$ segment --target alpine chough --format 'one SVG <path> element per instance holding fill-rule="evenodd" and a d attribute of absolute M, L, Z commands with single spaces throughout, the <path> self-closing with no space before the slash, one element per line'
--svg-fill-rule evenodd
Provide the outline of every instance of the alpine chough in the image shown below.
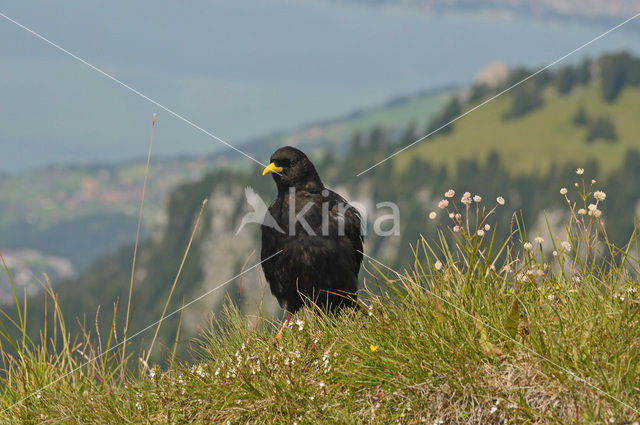
<path fill-rule="evenodd" d="M 344 198 L 324 186 L 313 164 L 303 152 L 295 148 L 287 146 L 279 149 L 271 156 L 270 163 L 263 171 L 263 176 L 271 173 L 277 187 L 277 199 L 270 205 L 266 218 L 261 227 L 262 238 L 261 259 L 265 260 L 262 266 L 271 291 L 288 315 L 276 338 L 280 339 L 280 334 L 291 318 L 307 301 L 311 301 L 326 311 L 336 311 L 342 308 L 355 305 L 359 271 L 363 256 L 363 241 L 360 214 Z M 274 219 L 279 228 L 273 225 Z"/>

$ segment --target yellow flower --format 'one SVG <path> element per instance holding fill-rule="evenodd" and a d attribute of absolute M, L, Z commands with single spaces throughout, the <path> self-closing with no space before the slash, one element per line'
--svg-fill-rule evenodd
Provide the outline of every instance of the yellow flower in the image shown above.
<path fill-rule="evenodd" d="M 371 344 L 370 347 L 371 352 L 376 352 L 378 350 L 379 346 Z"/>

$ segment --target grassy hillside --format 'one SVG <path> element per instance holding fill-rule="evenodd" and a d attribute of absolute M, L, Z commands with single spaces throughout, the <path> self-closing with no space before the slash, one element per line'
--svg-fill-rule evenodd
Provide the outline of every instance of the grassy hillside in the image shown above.
<path fill-rule="evenodd" d="M 457 423 L 461 424 L 514 423 L 631 423 L 640 420 L 640 319 L 639 283 L 633 270 L 639 263 L 607 241 L 603 217 L 581 216 L 577 210 L 595 202 L 597 212 L 610 200 L 596 202 L 591 185 L 582 183 L 556 202 L 570 214 L 563 231 L 552 234 L 544 241 L 532 238 L 521 225 L 511 239 L 497 239 L 496 220 L 493 211 L 504 207 L 492 201 L 474 202 L 467 208 L 453 197 L 438 219 L 439 236 L 417 242 L 414 267 L 399 273 L 374 260 L 366 261 L 368 289 L 361 292 L 362 309 L 331 318 L 307 309 L 296 316 L 279 345 L 272 340 L 277 324 L 262 316 L 257 322 L 232 307 L 218 314 L 196 341 L 188 358 L 175 359 L 166 370 L 131 357 L 136 371 L 120 376 L 121 361 L 109 332 L 99 339 L 88 333 L 77 344 L 64 341 L 58 350 L 47 343 L 2 339 L 21 350 L 19 358 L 3 352 L 5 375 L 0 399 L 2 423 L 247 423 L 318 424 Z M 66 330 L 59 317 L 50 319 L 62 338 Z M 448 220 L 447 212 L 461 211 L 460 219 Z M 109 347 L 115 348 L 106 358 L 97 355 Z M 167 346 L 166 355 L 171 358 L 171 345 Z"/>
<path fill-rule="evenodd" d="M 567 95 L 560 95 L 550 86 L 544 92 L 544 106 L 517 119 L 507 120 L 502 118 L 513 99 L 508 95 L 494 100 L 455 123 L 453 131 L 446 135 L 435 135 L 418 144 L 411 150 L 395 158 L 394 164 L 400 172 L 405 171 L 415 156 L 434 164 L 443 164 L 454 170 L 461 159 L 485 161 L 491 152 L 498 152 L 511 176 L 548 172 L 552 164 L 575 162 L 584 164 L 596 161 L 603 178 L 621 167 L 629 148 L 640 148 L 640 121 L 637 116 L 640 103 L 640 87 L 628 87 L 613 103 L 606 102 L 602 97 L 600 84 L 595 81 L 585 87 L 578 87 Z M 613 117 L 620 140 L 612 143 L 599 142 L 589 143 L 585 141 L 587 128 L 573 124 L 573 118 L 580 106 L 593 116 L 604 115 Z M 476 106 L 472 103 L 466 109 Z"/>

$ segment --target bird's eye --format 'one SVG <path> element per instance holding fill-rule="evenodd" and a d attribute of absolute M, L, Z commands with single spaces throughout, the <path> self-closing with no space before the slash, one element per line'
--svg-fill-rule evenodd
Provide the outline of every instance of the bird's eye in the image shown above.
<path fill-rule="evenodd" d="M 289 159 L 281 159 L 276 162 L 276 165 L 284 168 L 289 167 L 291 162 Z"/>

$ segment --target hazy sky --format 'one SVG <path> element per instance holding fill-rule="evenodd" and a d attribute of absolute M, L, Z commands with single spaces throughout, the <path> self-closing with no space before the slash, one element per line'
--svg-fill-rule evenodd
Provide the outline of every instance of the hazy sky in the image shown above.
<path fill-rule="evenodd" d="M 310 121 L 332 117 L 383 101 L 393 96 L 452 83 L 468 84 L 481 67 L 499 59 L 510 64 L 545 65 L 607 29 L 573 22 L 545 22 L 494 16 L 435 16 L 404 9 L 381 9 L 299 0 L 231 0 L 175 2 L 127 1 L 94 2 L 68 1 L 0 1 L 0 12 L 8 15 L 234 145 L 271 131 L 294 127 Z M 0 17 L 0 171 L 13 171 L 47 163 L 108 161 L 145 156 L 147 146 L 151 113 L 158 112 L 155 154 L 167 155 L 183 153 L 207 154 L 220 147 L 218 143 Z M 639 49 L 639 32 L 618 31 L 585 51 L 591 54 L 613 49 Z"/>

